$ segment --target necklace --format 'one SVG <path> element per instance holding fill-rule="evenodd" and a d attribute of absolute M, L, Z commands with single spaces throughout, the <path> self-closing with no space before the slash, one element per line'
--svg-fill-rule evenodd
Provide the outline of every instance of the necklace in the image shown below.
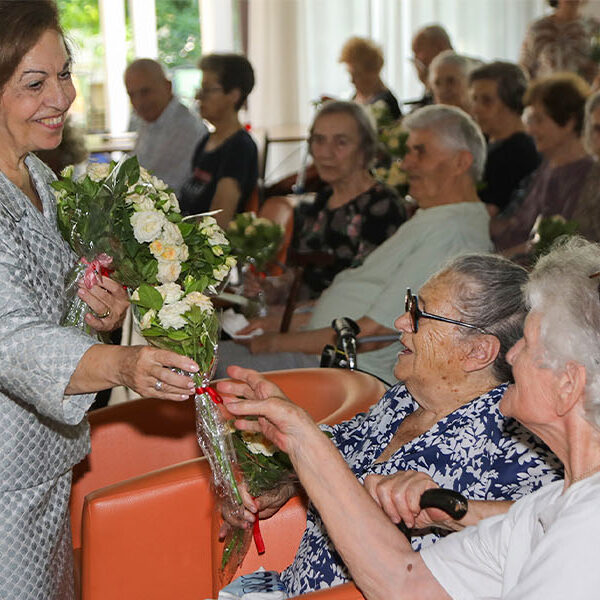
<path fill-rule="evenodd" d="M 600 464 L 598 464 L 593 467 L 578 476 L 571 479 L 570 484 L 571 485 L 576 482 L 580 481 L 593 474 L 600 470 Z"/>

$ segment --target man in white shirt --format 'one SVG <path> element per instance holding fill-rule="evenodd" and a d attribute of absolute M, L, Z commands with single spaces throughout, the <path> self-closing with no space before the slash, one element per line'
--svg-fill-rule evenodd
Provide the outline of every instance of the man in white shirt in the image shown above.
<path fill-rule="evenodd" d="M 138 59 L 131 63 L 126 70 L 124 75 L 125 85 L 133 107 L 140 120 L 136 144 L 132 153 L 137 155 L 140 164 L 169 185 L 177 194 L 185 181 L 190 175 L 193 152 L 198 142 L 208 132 L 203 122 L 178 100 L 172 93 L 172 83 L 167 78 L 161 65 L 152 59 Z"/>
<path fill-rule="evenodd" d="M 453 107 L 431 106 L 417 111 L 405 119 L 404 125 L 409 131 L 404 167 L 408 175 L 411 196 L 418 202 L 419 210 L 385 242 L 369 255 L 362 266 L 341 271 L 317 301 L 305 331 L 298 330 L 284 334 L 269 332 L 251 339 L 246 347 L 229 342 L 221 344 L 217 376 L 225 376 L 225 366 L 232 364 L 263 370 L 318 366 L 318 357 L 325 345 L 335 343 L 335 335 L 330 325 L 334 318 L 346 316 L 356 320 L 361 329 L 360 337 L 395 333 L 393 322 L 402 311 L 406 287 L 416 290 L 450 258 L 462 253 L 492 251 L 487 211 L 477 195 L 476 184 L 481 175 L 485 159 L 485 141 L 479 127 L 466 113 Z M 393 367 L 401 347 L 399 342 L 359 347 L 358 367 L 377 375 L 389 382 L 393 382 Z M 264 328 L 267 323 L 256 322 Z"/>

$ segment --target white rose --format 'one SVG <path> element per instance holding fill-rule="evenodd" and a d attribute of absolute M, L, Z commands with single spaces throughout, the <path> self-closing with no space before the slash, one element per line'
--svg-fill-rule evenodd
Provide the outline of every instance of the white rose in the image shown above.
<path fill-rule="evenodd" d="M 166 304 L 171 304 L 180 300 L 183 294 L 181 286 L 176 283 L 171 282 L 160 285 L 156 287 L 163 299 Z"/>
<path fill-rule="evenodd" d="M 190 305 L 194 305 L 200 307 L 203 312 L 213 312 L 214 308 L 209 298 L 200 292 L 190 292 L 185 298 L 184 301 L 189 303 Z"/>
<path fill-rule="evenodd" d="M 151 320 L 155 317 L 156 313 L 154 309 L 150 309 L 145 313 L 140 321 L 140 329 L 143 330 L 150 328 L 151 324 Z"/>
<path fill-rule="evenodd" d="M 232 221 L 228 226 L 228 230 L 234 233 L 238 231 L 238 226 L 236 222 L 234 221 Z"/>
<path fill-rule="evenodd" d="M 202 218 L 201 225 L 202 228 L 207 228 L 217 224 L 216 219 L 214 219 L 214 217 L 207 216 Z"/>
<path fill-rule="evenodd" d="M 62 169 L 60 173 L 61 177 L 66 178 L 72 178 L 73 176 L 74 171 L 74 167 L 73 165 L 69 165 Z"/>
<path fill-rule="evenodd" d="M 187 261 L 189 257 L 189 249 L 187 245 L 186 244 L 182 244 L 177 247 L 178 251 L 178 260 L 182 262 Z"/>
<path fill-rule="evenodd" d="M 110 171 L 110 165 L 106 163 L 90 163 L 86 170 L 87 175 L 94 181 L 99 181 L 107 177 Z"/>
<path fill-rule="evenodd" d="M 136 289 L 135 289 L 131 296 L 131 299 L 134 301 L 139 301 L 140 297 L 139 296 L 139 288 L 138 288 Z"/>
<path fill-rule="evenodd" d="M 157 278 L 159 282 L 163 283 L 175 282 L 178 278 L 181 272 L 181 266 L 179 262 L 175 261 L 166 261 L 158 260 L 158 269 Z"/>
<path fill-rule="evenodd" d="M 151 176 L 150 181 L 153 186 L 155 189 L 160 191 L 165 190 L 168 188 L 167 184 L 165 183 L 160 179 L 154 176 Z"/>
<path fill-rule="evenodd" d="M 134 208 L 135 211 L 139 212 L 148 211 L 146 212 L 155 211 L 155 205 L 152 199 L 146 196 L 147 197 L 142 197 L 139 201 L 135 203 Z"/>
<path fill-rule="evenodd" d="M 274 222 L 269 219 L 261 217 L 259 217 L 254 221 L 254 225 L 259 225 L 270 226 L 274 225 Z"/>
<path fill-rule="evenodd" d="M 244 431 L 242 434 L 242 438 L 249 450 L 254 454 L 262 454 L 266 456 L 271 456 L 276 452 L 276 447 L 266 438 L 259 432 L 252 432 Z"/>
<path fill-rule="evenodd" d="M 226 277 L 229 272 L 230 268 L 225 264 L 218 268 L 214 269 L 213 270 L 213 277 L 218 281 L 222 281 Z"/>
<path fill-rule="evenodd" d="M 225 263 L 229 269 L 231 269 L 236 266 L 237 262 L 236 258 L 232 256 L 228 256 L 225 260 Z"/>
<path fill-rule="evenodd" d="M 163 234 L 161 237 L 167 244 L 174 245 L 179 245 L 183 244 L 183 237 L 179 228 L 176 224 L 172 223 L 165 219 L 163 226 Z"/>
<path fill-rule="evenodd" d="M 142 211 L 134 213 L 131 217 L 130 221 L 134 231 L 134 236 L 139 243 L 146 243 L 151 242 L 159 237 L 166 220 L 162 213 L 155 211 Z"/>
<path fill-rule="evenodd" d="M 212 233 L 209 237 L 208 242 L 209 240 L 209 245 L 214 246 L 220 246 L 225 245 L 225 246 L 229 245 L 229 241 L 222 231 L 222 230 L 218 229 Z"/>
<path fill-rule="evenodd" d="M 219 246 L 212 246 L 212 251 L 215 256 L 222 256 L 223 254 L 223 249 Z"/>
<path fill-rule="evenodd" d="M 245 229 L 244 234 L 249 236 L 250 235 L 254 235 L 252 234 L 256 233 L 256 228 L 253 226 L 255 225 L 248 225 Z"/>
<path fill-rule="evenodd" d="M 183 301 L 173 303 L 163 306 L 158 313 L 158 317 L 161 323 L 164 328 L 181 329 L 187 324 L 183 314 L 189 310 L 189 305 Z"/>
<path fill-rule="evenodd" d="M 148 170 L 142 167 L 140 167 L 140 177 L 139 182 L 142 183 L 147 183 L 151 181 L 152 177 L 152 176 Z"/>

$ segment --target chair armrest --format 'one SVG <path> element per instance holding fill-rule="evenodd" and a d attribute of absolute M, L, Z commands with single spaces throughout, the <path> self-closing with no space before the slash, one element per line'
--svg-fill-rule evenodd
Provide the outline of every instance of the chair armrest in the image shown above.
<path fill-rule="evenodd" d="M 83 600 L 103 600 L 107 598 L 152 599 L 176 598 L 181 600 L 216 597 L 220 586 L 217 577 L 223 546 L 216 539 L 220 518 L 210 486 L 210 468 L 204 458 L 189 461 L 98 490 L 88 495 L 84 507 L 81 558 L 81 587 Z M 252 545 L 239 572 L 252 572 L 262 565 L 270 569 L 282 570 L 292 561 L 306 524 L 306 504 L 304 498 L 292 498 L 274 517 L 260 522 L 266 550 L 260 557 Z"/>

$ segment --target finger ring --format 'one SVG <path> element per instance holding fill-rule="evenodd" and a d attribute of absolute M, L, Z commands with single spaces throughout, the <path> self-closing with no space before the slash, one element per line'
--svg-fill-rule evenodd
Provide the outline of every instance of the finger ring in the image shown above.
<path fill-rule="evenodd" d="M 103 319 L 108 317 L 111 315 L 111 311 L 110 308 L 106 308 L 108 309 L 103 313 L 102 314 L 94 313 L 97 319 Z"/>
<path fill-rule="evenodd" d="M 163 382 L 159 380 L 158 379 L 154 385 L 154 389 L 159 392 L 162 390 L 163 386 Z"/>

